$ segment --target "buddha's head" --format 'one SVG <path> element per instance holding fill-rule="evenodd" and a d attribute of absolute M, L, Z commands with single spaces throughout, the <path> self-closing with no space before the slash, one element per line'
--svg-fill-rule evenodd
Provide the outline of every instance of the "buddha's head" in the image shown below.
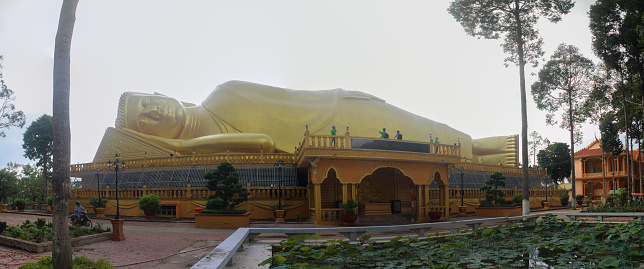
<path fill-rule="evenodd" d="M 186 118 L 186 110 L 182 103 L 175 99 L 158 94 L 146 94 L 142 93 L 126 92 L 121 95 L 116 122 L 116 127 L 120 129 L 127 128 L 141 133 L 168 138 L 179 138 L 185 126 Z"/>

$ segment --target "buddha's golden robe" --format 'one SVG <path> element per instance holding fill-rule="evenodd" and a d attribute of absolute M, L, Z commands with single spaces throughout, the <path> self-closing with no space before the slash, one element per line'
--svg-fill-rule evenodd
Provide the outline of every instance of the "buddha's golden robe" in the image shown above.
<path fill-rule="evenodd" d="M 432 137 L 438 137 L 439 143 L 454 144 L 460 140 L 462 145 L 461 152 L 463 157 L 476 163 L 516 165 L 518 156 L 517 135 L 495 137 L 473 140 L 470 136 L 447 125 L 421 117 L 389 104 L 377 97 L 358 91 L 348 91 L 341 89 L 311 91 L 286 89 L 240 81 L 230 81 L 218 86 L 202 103 L 200 108 L 191 107 L 191 109 L 207 111 L 210 117 L 202 117 L 200 124 L 187 125 L 180 138 L 187 139 L 207 133 L 215 135 L 220 134 L 252 133 L 268 135 L 273 140 L 277 151 L 292 152 L 303 139 L 303 135 L 307 127 L 312 135 L 329 135 L 333 125 L 339 130 L 338 135 L 342 135 L 348 126 L 351 136 L 378 138 L 383 127 L 392 137 L 398 130 L 403 134 L 404 140 L 427 142 Z M 151 140 L 149 136 L 142 139 Z"/>

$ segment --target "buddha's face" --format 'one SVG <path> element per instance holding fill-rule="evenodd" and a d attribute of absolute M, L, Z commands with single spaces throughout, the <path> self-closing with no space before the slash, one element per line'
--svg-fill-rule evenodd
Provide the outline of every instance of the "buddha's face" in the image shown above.
<path fill-rule="evenodd" d="M 186 111 L 184 106 L 177 100 L 166 96 L 158 95 L 133 94 L 128 97 L 126 110 L 126 128 L 134 130 L 143 133 L 168 138 L 178 138 L 184 128 L 186 119 Z"/>

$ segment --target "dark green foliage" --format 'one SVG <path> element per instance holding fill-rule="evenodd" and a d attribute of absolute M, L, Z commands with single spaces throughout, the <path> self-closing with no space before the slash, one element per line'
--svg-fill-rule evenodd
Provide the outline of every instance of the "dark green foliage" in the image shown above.
<path fill-rule="evenodd" d="M 516 205 L 520 205 L 522 202 L 523 197 L 522 194 L 518 193 L 519 194 L 515 194 L 512 199 L 511 202 Z"/>
<path fill-rule="evenodd" d="M 218 214 L 243 214 L 247 212 L 246 210 L 219 210 L 211 209 L 208 209 L 200 211 L 200 215 L 201 213 Z"/>
<path fill-rule="evenodd" d="M 497 205 L 502 204 L 506 201 L 500 197 L 505 197 L 505 193 L 497 187 L 505 187 L 505 182 L 506 176 L 499 172 L 494 172 L 490 177 L 490 179 L 486 181 L 485 185 L 480 187 L 480 190 L 485 190 L 485 200 L 491 204 L 493 201 L 495 206 L 499 206 Z M 488 203 L 484 203 L 480 206 L 488 206 Z"/>
<path fill-rule="evenodd" d="M 53 199 L 50 195 L 48 198 L 47 196 L 47 206 L 52 206 Z"/>
<path fill-rule="evenodd" d="M 581 142 L 582 136 L 580 129 L 580 125 L 587 118 L 583 117 L 582 106 L 586 101 L 590 93 L 594 70 L 594 65 L 591 60 L 581 55 L 578 48 L 572 45 L 560 44 L 550 59 L 538 73 L 538 80 L 532 85 L 531 92 L 538 109 L 548 112 L 546 116 L 546 123 L 549 125 L 554 125 L 558 123 L 555 119 L 555 113 L 562 109 L 565 111 L 562 115 L 562 119 L 559 125 L 562 129 L 570 130 L 571 139 L 574 139 L 575 143 Z"/>
<path fill-rule="evenodd" d="M 144 196 L 140 198 L 138 205 L 141 210 L 158 211 L 159 211 L 161 207 L 160 204 L 161 200 L 157 195 L 153 194 L 149 194 Z"/>
<path fill-rule="evenodd" d="M 226 210 L 233 210 L 235 206 L 247 200 L 247 198 L 251 193 L 239 183 L 239 175 L 231 163 L 224 162 L 219 165 L 215 171 L 207 171 L 204 175 L 204 179 L 208 180 L 207 186 L 210 190 L 215 192 L 214 196 L 221 199 L 227 203 Z"/>
<path fill-rule="evenodd" d="M 562 192 L 559 196 L 562 203 L 567 202 L 570 200 L 570 194 L 569 196 L 568 192 Z"/>
<path fill-rule="evenodd" d="M 562 182 L 564 178 L 569 178 L 571 171 L 570 154 L 570 150 L 567 144 L 558 142 L 550 145 L 544 149 L 540 151 L 537 155 L 537 159 L 541 168 L 547 169 L 547 175 L 556 183 Z"/>
<path fill-rule="evenodd" d="M 228 202 L 222 199 L 217 197 L 217 198 L 207 200 L 206 209 L 213 210 L 218 210 L 222 211 L 228 209 Z"/>
<path fill-rule="evenodd" d="M 0 222 L 0 234 L 1 234 L 5 231 L 7 227 L 7 223 L 5 222 Z"/>
<path fill-rule="evenodd" d="M 94 261 L 84 256 L 80 256 L 73 259 L 73 269 L 112 269 L 115 268 L 105 260 L 101 259 Z M 20 269 L 54 269 L 52 257 L 47 256 L 42 256 L 40 261 L 30 263 L 17 267 Z"/>
<path fill-rule="evenodd" d="M 21 128 L 25 125 L 25 114 L 21 111 L 17 111 L 13 102 L 15 100 L 14 91 L 8 88 L 3 79 L 2 70 L 2 65 L 0 61 L 0 63 L 0 137 L 6 137 L 5 130 L 13 126 Z M 0 55 L 0 60 L 1 62 L 4 56 Z"/>
<path fill-rule="evenodd" d="M 358 203 L 352 200 L 348 200 L 347 203 L 341 205 L 344 210 L 344 214 L 355 214 L 355 210 L 358 206 Z"/>
<path fill-rule="evenodd" d="M 616 116 L 613 112 L 609 112 L 601 118 L 600 122 L 601 142 L 601 149 L 606 153 L 615 156 L 619 154 L 623 151 L 623 144 L 619 137 L 619 131 L 616 125 Z"/>
<path fill-rule="evenodd" d="M 21 199 L 18 199 L 14 200 L 14 205 L 17 206 L 26 206 L 26 204 L 25 200 Z"/>
<path fill-rule="evenodd" d="M 92 197 L 90 200 L 90 204 L 96 208 L 105 208 L 108 200 L 106 198 L 100 197 L 102 198 L 96 197 Z M 140 206 L 140 201 L 139 204 Z"/>
<path fill-rule="evenodd" d="M 634 268 L 644 261 L 644 249 L 641 244 L 644 239 L 644 223 L 636 221 L 614 225 L 599 225 L 590 227 L 580 222 L 567 222 L 550 215 L 534 223 L 523 223 L 523 228 L 515 223 L 488 228 L 480 228 L 469 233 L 456 229 L 448 233 L 427 235 L 419 238 L 396 237 L 386 242 L 371 242 L 369 236 L 363 236 L 358 244 L 342 240 L 328 240 L 322 244 L 307 243 L 322 238 L 318 235 L 297 235 L 272 246 L 273 255 L 258 265 L 270 265 L 270 268 L 345 268 L 349 269 L 366 268 L 559 268 L 615 268 Z"/>

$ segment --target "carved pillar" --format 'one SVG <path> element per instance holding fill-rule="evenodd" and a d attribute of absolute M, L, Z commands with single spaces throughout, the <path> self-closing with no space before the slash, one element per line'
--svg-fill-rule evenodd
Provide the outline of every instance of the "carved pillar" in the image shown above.
<path fill-rule="evenodd" d="M 315 200 L 315 209 L 316 215 L 314 219 L 314 220 L 316 224 L 321 221 L 321 188 L 320 184 L 316 182 L 314 186 Z"/>
<path fill-rule="evenodd" d="M 348 193 L 348 184 L 342 184 L 342 202 L 343 204 L 347 203 L 348 200 L 352 200 Z"/>

